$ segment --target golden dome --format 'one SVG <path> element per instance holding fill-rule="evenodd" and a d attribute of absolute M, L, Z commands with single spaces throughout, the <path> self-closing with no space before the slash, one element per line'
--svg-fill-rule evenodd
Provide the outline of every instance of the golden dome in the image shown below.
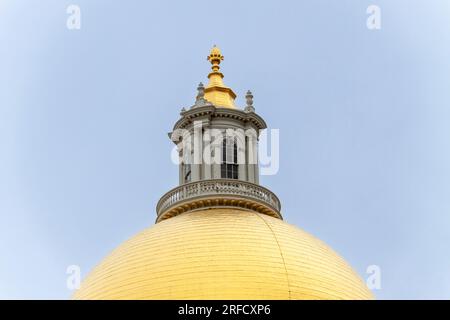
<path fill-rule="evenodd" d="M 158 223 L 135 236 L 120 246 L 110 255 L 88 276 L 74 296 L 77 299 L 372 299 L 372 295 L 358 276 L 345 261 L 326 245 L 319 240 L 305 232 L 276 218 L 263 214 L 244 210 L 227 208 L 216 208 L 185 213 Z"/>

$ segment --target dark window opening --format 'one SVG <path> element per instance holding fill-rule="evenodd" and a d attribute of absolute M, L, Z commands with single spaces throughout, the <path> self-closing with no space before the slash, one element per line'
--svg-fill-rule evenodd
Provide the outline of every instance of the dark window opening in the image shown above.
<path fill-rule="evenodd" d="M 221 174 L 221 178 L 238 179 L 238 175 L 237 152 L 237 146 L 236 139 L 231 137 L 227 137 L 223 139 L 222 154 Z"/>

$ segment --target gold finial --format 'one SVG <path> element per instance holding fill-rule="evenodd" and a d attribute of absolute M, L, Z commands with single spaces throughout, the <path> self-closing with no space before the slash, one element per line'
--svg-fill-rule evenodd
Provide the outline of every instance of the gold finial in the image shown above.
<path fill-rule="evenodd" d="M 209 54 L 207 60 L 212 64 L 211 71 L 208 76 L 209 82 L 205 89 L 205 99 L 215 105 L 221 107 L 236 108 L 234 101 L 236 96 L 234 92 L 229 88 L 225 86 L 222 80 L 224 76 L 220 71 L 220 64 L 224 57 L 221 53 L 220 49 L 215 45 L 214 45 Z"/>
<path fill-rule="evenodd" d="M 218 72 L 220 68 L 219 65 L 222 60 L 224 60 L 224 57 L 221 53 L 220 49 L 215 45 L 214 45 L 210 52 L 209 56 L 207 58 L 208 62 L 209 60 L 212 65 L 212 69 L 214 73 Z"/>

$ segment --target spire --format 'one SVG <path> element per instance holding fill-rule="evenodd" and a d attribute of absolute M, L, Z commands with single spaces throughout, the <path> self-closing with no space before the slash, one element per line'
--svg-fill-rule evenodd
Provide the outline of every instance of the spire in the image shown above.
<path fill-rule="evenodd" d="M 246 101 L 246 106 L 244 110 L 244 111 L 248 113 L 251 112 L 255 112 L 255 109 L 253 105 L 253 95 L 251 91 L 249 90 L 248 89 L 246 96 L 245 95 Z"/>
<path fill-rule="evenodd" d="M 200 82 L 197 88 L 198 93 L 196 99 L 194 106 L 192 106 L 192 108 L 201 107 L 208 105 L 210 105 L 210 103 L 206 101 L 205 97 L 204 99 L 205 94 L 205 90 L 204 86 L 202 82 Z"/>
<path fill-rule="evenodd" d="M 204 86 L 202 82 L 200 82 L 197 88 L 198 92 L 198 94 L 196 98 L 196 101 L 203 101 L 204 99 Z"/>
<path fill-rule="evenodd" d="M 221 77 L 219 78 L 223 78 L 223 74 L 219 72 L 220 66 L 219 66 L 221 61 L 224 60 L 224 56 L 221 53 L 220 49 L 215 45 L 214 45 L 210 52 L 210 54 L 207 58 L 207 59 L 212 65 L 211 70 L 212 68 L 212 74 L 217 74 Z M 209 78 L 211 75 L 210 73 Z"/>
<path fill-rule="evenodd" d="M 226 87 L 223 81 L 224 75 L 220 71 L 220 64 L 224 57 L 221 53 L 220 49 L 214 45 L 209 54 L 207 60 L 211 62 L 212 68 L 211 66 L 212 71 L 208 74 L 209 82 L 204 91 L 205 95 L 204 94 L 205 99 L 213 104 L 218 107 L 235 108 L 234 100 L 236 97 L 236 95 L 231 88 Z"/>

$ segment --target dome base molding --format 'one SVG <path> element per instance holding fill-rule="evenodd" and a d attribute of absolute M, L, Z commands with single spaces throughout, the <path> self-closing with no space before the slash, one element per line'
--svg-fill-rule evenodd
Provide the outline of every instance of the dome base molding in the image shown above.
<path fill-rule="evenodd" d="M 244 181 L 228 179 L 211 179 L 184 184 L 171 190 L 161 197 L 157 205 L 157 216 L 156 223 L 178 215 L 187 212 L 202 208 L 227 207 L 231 207 L 244 209 L 268 215 L 276 218 L 283 219 L 280 212 L 281 206 L 280 201 L 274 193 L 267 189 L 258 185 Z"/>

